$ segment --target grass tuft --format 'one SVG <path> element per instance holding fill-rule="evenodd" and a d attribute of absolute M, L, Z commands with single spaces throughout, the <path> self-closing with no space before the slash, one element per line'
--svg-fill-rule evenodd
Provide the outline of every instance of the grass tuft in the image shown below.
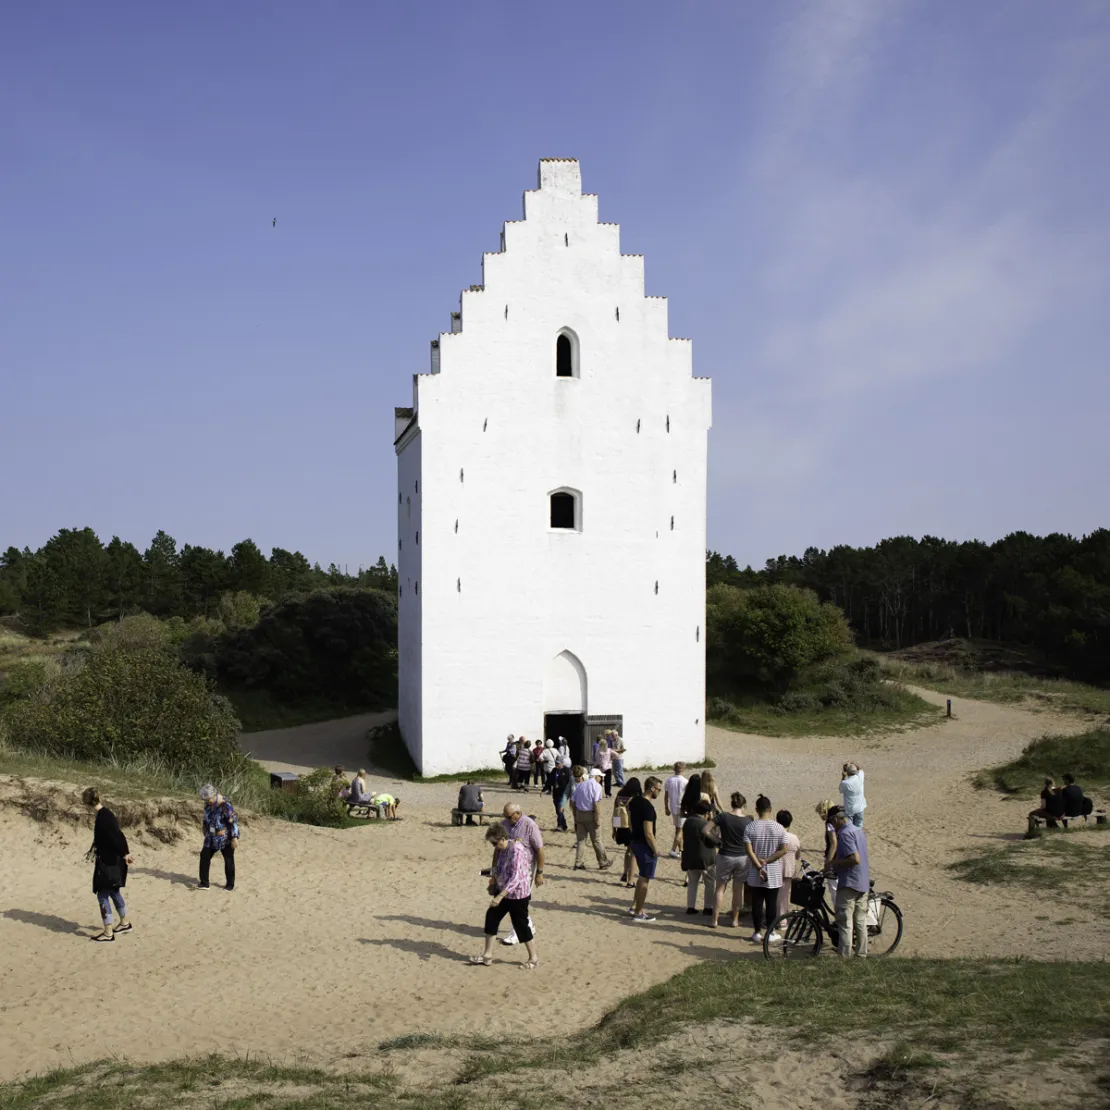
<path fill-rule="evenodd" d="M 979 772 L 973 779 L 973 785 L 979 789 L 993 788 L 1008 794 L 1036 795 L 1041 789 L 1045 777 L 1054 777 L 1059 782 L 1063 773 L 1072 773 L 1083 787 L 1110 785 L 1110 727 L 1101 727 L 1078 735 L 1047 735 L 1028 744 L 1017 759 Z"/>

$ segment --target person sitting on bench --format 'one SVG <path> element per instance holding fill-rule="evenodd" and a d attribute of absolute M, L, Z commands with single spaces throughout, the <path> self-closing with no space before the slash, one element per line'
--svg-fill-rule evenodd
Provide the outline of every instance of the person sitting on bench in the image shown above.
<path fill-rule="evenodd" d="M 484 809 L 484 801 L 481 787 L 468 780 L 459 790 L 457 809 L 462 813 L 466 814 L 466 825 L 475 825 L 473 814 L 482 813 Z"/>
<path fill-rule="evenodd" d="M 1044 786 L 1040 795 L 1042 803 L 1041 807 L 1030 812 L 1029 817 L 1030 825 L 1032 829 L 1036 819 L 1043 819 L 1049 827 L 1056 827 L 1056 822 L 1065 817 L 1064 798 L 1062 791 L 1055 786 L 1054 778 L 1046 777 L 1044 781 Z"/>
<path fill-rule="evenodd" d="M 356 775 L 351 782 L 350 791 L 347 801 L 349 805 L 366 806 L 373 804 L 366 777 L 367 773 L 364 769 L 359 769 Z"/>
<path fill-rule="evenodd" d="M 1064 774 L 1063 779 L 1065 784 L 1060 793 L 1063 804 L 1063 815 L 1065 819 L 1080 818 L 1091 811 L 1083 806 L 1086 800 L 1082 788 L 1076 783 L 1073 774 Z"/>

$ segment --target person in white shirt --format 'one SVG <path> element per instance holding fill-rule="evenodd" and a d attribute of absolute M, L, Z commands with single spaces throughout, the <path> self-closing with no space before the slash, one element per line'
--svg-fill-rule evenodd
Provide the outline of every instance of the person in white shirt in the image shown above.
<path fill-rule="evenodd" d="M 845 813 L 856 827 L 863 827 L 864 811 L 867 805 L 864 793 L 864 772 L 857 764 L 850 762 L 843 764 L 842 779 L 839 785 L 839 791 L 843 798 L 843 806 Z"/>
<path fill-rule="evenodd" d="M 670 858 L 681 858 L 682 834 L 684 819 L 682 815 L 682 798 L 689 781 L 683 774 L 686 765 L 682 761 L 674 763 L 674 774 L 664 781 L 664 813 L 672 818 L 674 829 L 672 846 L 668 854 Z"/>
<path fill-rule="evenodd" d="M 585 769 L 577 765 L 573 771 L 576 784 L 571 794 L 576 836 L 575 870 L 585 869 L 584 856 L 586 837 L 590 839 L 596 856 L 599 870 L 607 870 L 612 864 L 599 839 L 599 829 L 601 825 L 601 803 L 604 793 L 601 783 L 594 777 L 587 777 Z"/>

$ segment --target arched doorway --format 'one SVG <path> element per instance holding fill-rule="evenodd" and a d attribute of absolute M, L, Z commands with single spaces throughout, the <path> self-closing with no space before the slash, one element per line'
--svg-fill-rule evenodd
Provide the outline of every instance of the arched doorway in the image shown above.
<path fill-rule="evenodd" d="M 555 739 L 562 735 L 568 742 L 572 759 L 579 764 L 587 759 L 586 744 L 587 677 L 583 664 L 572 652 L 564 650 L 549 661 L 544 678 L 544 737 Z"/>

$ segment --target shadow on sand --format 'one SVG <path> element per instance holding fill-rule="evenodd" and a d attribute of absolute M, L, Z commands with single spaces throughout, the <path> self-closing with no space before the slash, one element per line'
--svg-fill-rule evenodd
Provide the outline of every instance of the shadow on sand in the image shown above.
<path fill-rule="evenodd" d="M 52 915 L 19 909 L 11 909 L 0 913 L 0 917 L 39 927 L 52 932 L 69 935 L 91 935 L 81 931 L 90 927 Z"/>

